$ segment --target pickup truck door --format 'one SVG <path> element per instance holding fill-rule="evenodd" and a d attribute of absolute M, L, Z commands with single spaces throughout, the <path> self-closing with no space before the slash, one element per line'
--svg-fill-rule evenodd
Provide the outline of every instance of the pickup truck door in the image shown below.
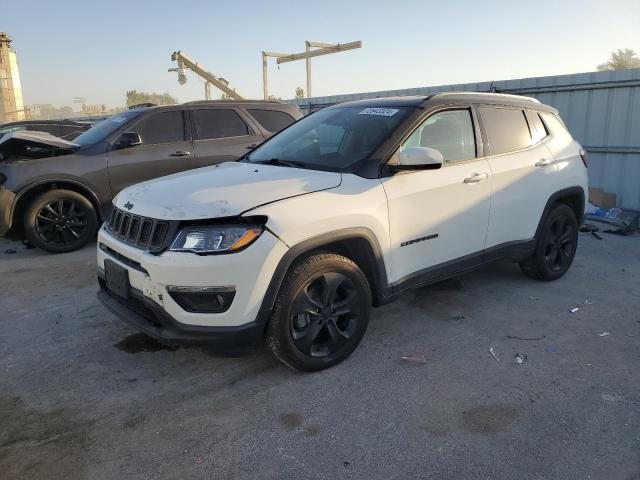
<path fill-rule="evenodd" d="M 138 122 L 125 129 L 127 131 L 138 133 L 142 141 L 141 145 L 122 148 L 117 148 L 118 138 L 111 145 L 107 155 L 107 161 L 110 186 L 113 195 L 130 185 L 151 179 L 195 168 L 192 142 L 187 134 L 183 109 L 157 112 L 146 115 Z"/>
<path fill-rule="evenodd" d="M 194 133 L 194 141 L 195 163 L 197 167 L 202 167 L 221 163 L 227 161 L 234 161 L 246 154 L 248 150 L 260 144 L 264 139 L 257 129 L 249 124 L 250 120 L 242 115 L 238 110 L 230 107 L 215 107 L 209 108 L 204 107 L 191 109 L 191 120 Z"/>

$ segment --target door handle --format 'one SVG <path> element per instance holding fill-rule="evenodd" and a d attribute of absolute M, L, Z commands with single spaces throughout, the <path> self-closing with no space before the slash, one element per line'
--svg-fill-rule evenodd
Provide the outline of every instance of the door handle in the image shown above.
<path fill-rule="evenodd" d="M 175 152 L 170 154 L 170 156 L 177 157 L 179 157 L 191 155 L 191 152 L 187 151 L 177 151 Z"/>
<path fill-rule="evenodd" d="M 540 167 L 547 166 L 551 164 L 553 160 L 549 159 L 543 159 L 545 158 L 541 159 L 535 163 L 535 166 Z"/>
<path fill-rule="evenodd" d="M 246 145 L 246 149 L 255 149 L 253 148 L 257 147 L 258 144 L 252 144 L 247 146 Z"/>
<path fill-rule="evenodd" d="M 474 173 L 473 175 L 464 179 L 464 183 L 476 183 L 484 180 L 488 178 L 488 174 L 486 173 Z"/>

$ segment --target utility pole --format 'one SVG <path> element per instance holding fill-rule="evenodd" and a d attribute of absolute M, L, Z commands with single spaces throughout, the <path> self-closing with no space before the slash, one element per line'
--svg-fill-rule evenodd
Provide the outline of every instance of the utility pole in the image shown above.
<path fill-rule="evenodd" d="M 263 72 L 263 90 L 264 100 L 268 99 L 268 80 L 267 61 L 268 57 L 273 57 L 277 59 L 277 64 L 285 63 L 305 59 L 306 63 L 307 86 L 306 95 L 307 98 L 311 97 L 312 88 L 311 59 L 313 57 L 335 53 L 360 48 L 362 47 L 362 42 L 358 41 L 342 44 L 333 44 L 309 41 L 305 41 L 305 52 L 294 54 L 288 54 L 264 51 L 262 52 Z"/>
<path fill-rule="evenodd" d="M 268 57 L 278 58 L 286 56 L 289 54 L 280 53 L 276 52 L 262 51 L 263 78 L 263 98 L 268 101 Z"/>
<path fill-rule="evenodd" d="M 311 58 L 308 53 L 311 51 L 311 42 L 305 40 L 306 66 L 306 94 L 307 98 L 312 98 L 311 79 Z"/>

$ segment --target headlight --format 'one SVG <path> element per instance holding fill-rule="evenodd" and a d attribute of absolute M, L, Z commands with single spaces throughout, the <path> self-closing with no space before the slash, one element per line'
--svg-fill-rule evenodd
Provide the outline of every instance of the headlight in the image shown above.
<path fill-rule="evenodd" d="M 257 239 L 263 231 L 263 227 L 258 225 L 248 225 L 232 224 L 234 225 L 194 226 L 186 227 L 180 231 L 170 247 L 170 251 L 177 251 L 199 253 L 213 253 L 232 252 L 237 251 L 247 246 Z"/>

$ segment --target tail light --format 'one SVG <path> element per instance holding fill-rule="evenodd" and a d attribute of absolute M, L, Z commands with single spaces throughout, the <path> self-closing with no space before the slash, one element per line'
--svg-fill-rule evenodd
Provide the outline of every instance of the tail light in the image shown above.
<path fill-rule="evenodd" d="M 587 153 L 582 147 L 579 152 L 580 156 L 585 167 L 586 169 L 588 161 L 587 163 L 588 156 L 587 158 Z"/>

